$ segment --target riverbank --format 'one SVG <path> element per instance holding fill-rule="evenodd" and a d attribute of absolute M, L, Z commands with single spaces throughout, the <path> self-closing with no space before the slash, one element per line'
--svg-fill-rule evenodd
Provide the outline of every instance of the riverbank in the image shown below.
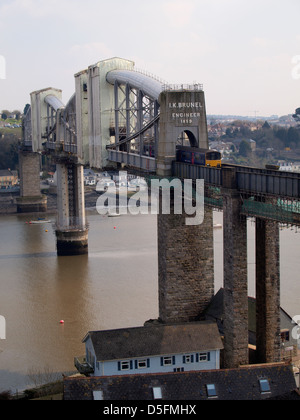
<path fill-rule="evenodd" d="M 11 214 L 17 214 L 17 203 L 16 201 L 19 196 L 19 193 L 11 193 L 5 194 L 0 195 L 0 215 Z M 89 188 L 85 188 L 85 208 L 95 208 L 96 206 L 97 200 L 99 196 L 95 189 Z M 46 195 L 47 197 L 47 210 L 46 214 L 54 214 L 57 210 L 57 197 L 56 193 L 47 191 Z"/>

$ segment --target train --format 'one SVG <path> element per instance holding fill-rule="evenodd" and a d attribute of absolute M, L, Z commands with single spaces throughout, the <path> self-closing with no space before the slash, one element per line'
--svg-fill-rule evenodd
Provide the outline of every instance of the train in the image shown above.
<path fill-rule="evenodd" d="M 200 149 L 195 147 L 177 146 L 176 151 L 176 158 L 177 162 L 189 163 L 192 164 L 211 167 L 221 168 L 222 164 L 222 154 L 215 150 Z"/>

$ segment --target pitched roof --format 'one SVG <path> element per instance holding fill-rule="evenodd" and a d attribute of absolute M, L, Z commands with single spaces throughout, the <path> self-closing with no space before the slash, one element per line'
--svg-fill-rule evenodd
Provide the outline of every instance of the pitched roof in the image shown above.
<path fill-rule="evenodd" d="M 89 332 L 83 340 L 85 343 L 90 337 L 95 351 L 97 361 L 124 359 L 136 357 L 152 356 L 184 353 L 198 351 L 219 350 L 224 348 L 220 336 L 216 323 L 209 321 L 201 322 L 172 325 L 158 325 L 114 330 L 98 331 Z"/>
<path fill-rule="evenodd" d="M 291 366 L 286 364 L 274 364 L 270 365 L 248 366 L 237 369 L 159 374 L 129 375 L 109 377 L 95 377 L 87 378 L 83 377 L 65 378 L 64 383 L 64 400 L 93 400 L 93 391 L 102 391 L 103 400 L 153 400 L 153 387 L 161 387 L 162 400 L 208 400 L 206 385 L 214 384 L 218 400 L 240 400 L 285 399 L 300 399 L 296 391 L 296 385 Z M 270 388 L 270 392 L 262 392 L 259 383 L 259 379 L 266 379 Z"/>

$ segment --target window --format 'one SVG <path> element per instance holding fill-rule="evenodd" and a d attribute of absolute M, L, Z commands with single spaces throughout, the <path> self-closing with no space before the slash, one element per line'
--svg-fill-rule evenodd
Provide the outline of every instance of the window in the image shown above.
<path fill-rule="evenodd" d="M 102 401 L 103 399 L 103 391 L 99 390 L 101 391 L 93 391 L 93 399 L 96 401 Z"/>
<path fill-rule="evenodd" d="M 131 370 L 133 367 L 133 362 L 131 361 L 120 361 L 122 362 L 118 362 L 118 370 L 120 371 Z"/>
<path fill-rule="evenodd" d="M 261 393 L 266 393 L 271 392 L 269 381 L 266 379 L 261 379 L 259 380 L 260 388 Z"/>
<path fill-rule="evenodd" d="M 147 368 L 147 360 L 145 359 L 141 360 L 139 360 L 137 361 L 138 369 L 142 369 Z"/>
<path fill-rule="evenodd" d="M 189 364 L 194 362 L 194 356 L 190 354 L 186 354 L 188 355 L 184 355 L 183 358 L 183 363 L 185 364 Z"/>
<path fill-rule="evenodd" d="M 172 359 L 172 357 L 166 356 L 168 357 L 163 357 L 163 366 L 169 366 L 173 364 Z"/>
<path fill-rule="evenodd" d="M 175 365 L 176 363 L 176 357 L 174 356 L 165 356 L 160 358 L 161 364 L 161 366 L 168 366 Z"/>
<path fill-rule="evenodd" d="M 128 361 L 124 361 L 122 362 L 121 363 L 121 370 L 129 370 L 130 368 L 130 363 Z"/>
<path fill-rule="evenodd" d="M 199 354 L 199 362 L 203 362 L 210 361 L 210 353 L 204 352 L 200 353 Z"/>
<path fill-rule="evenodd" d="M 281 341 L 284 342 L 289 341 L 290 339 L 289 334 L 289 330 L 281 330 Z"/>
<path fill-rule="evenodd" d="M 153 398 L 156 399 L 162 399 L 162 392 L 161 387 L 153 387 Z"/>
<path fill-rule="evenodd" d="M 214 384 L 208 384 L 206 385 L 207 391 L 208 398 L 209 397 L 217 397 L 217 395 L 216 388 Z"/>

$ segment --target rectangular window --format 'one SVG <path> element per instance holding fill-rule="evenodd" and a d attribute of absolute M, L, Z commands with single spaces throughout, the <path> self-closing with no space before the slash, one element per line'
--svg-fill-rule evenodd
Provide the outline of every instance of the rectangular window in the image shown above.
<path fill-rule="evenodd" d="M 199 362 L 204 362 L 208 361 L 208 353 L 206 352 L 204 353 L 199 353 Z"/>
<path fill-rule="evenodd" d="M 289 330 L 282 330 L 281 333 L 281 341 L 284 342 L 289 341 L 290 339 L 289 334 Z"/>
<path fill-rule="evenodd" d="M 194 355 L 190 354 L 186 354 L 188 355 L 184 355 L 183 358 L 183 363 L 185 364 L 189 364 L 194 363 Z"/>
<path fill-rule="evenodd" d="M 147 360 L 145 359 L 141 360 L 138 360 L 137 363 L 137 367 L 138 369 L 142 369 L 147 368 Z"/>
<path fill-rule="evenodd" d="M 167 357 L 163 357 L 163 366 L 169 366 L 173 364 L 172 357 L 166 356 Z"/>
<path fill-rule="evenodd" d="M 121 366 L 120 370 L 124 371 L 125 370 L 130 370 L 130 362 L 128 361 L 123 361 L 121 362 Z"/>
<path fill-rule="evenodd" d="M 217 397 L 217 395 L 216 388 L 214 384 L 208 384 L 206 385 L 207 391 L 208 398 L 209 397 Z"/>
<path fill-rule="evenodd" d="M 261 393 L 267 393 L 271 391 L 269 381 L 266 379 L 261 379 L 259 380 L 260 388 Z"/>
<path fill-rule="evenodd" d="M 99 390 L 101 391 L 93 391 L 93 399 L 96 401 L 102 401 L 103 399 L 103 391 Z"/>
<path fill-rule="evenodd" d="M 156 399 L 162 399 L 162 392 L 161 387 L 153 387 L 153 398 Z"/>

